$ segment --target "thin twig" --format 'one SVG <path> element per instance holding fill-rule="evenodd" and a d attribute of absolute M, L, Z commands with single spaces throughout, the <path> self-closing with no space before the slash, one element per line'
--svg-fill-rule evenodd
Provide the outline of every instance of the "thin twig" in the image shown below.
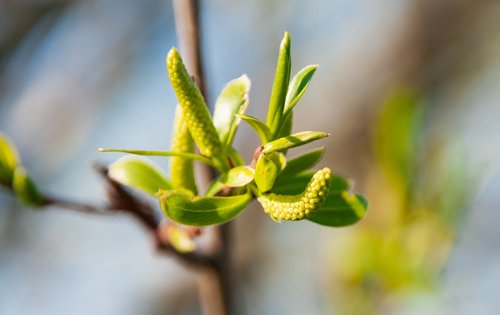
<path fill-rule="evenodd" d="M 68 200 L 61 199 L 56 197 L 45 197 L 45 201 L 44 206 L 52 206 L 72 210 L 83 213 L 89 214 L 104 215 L 114 214 L 117 212 L 110 209 L 102 208 L 91 205 L 86 204 Z"/>

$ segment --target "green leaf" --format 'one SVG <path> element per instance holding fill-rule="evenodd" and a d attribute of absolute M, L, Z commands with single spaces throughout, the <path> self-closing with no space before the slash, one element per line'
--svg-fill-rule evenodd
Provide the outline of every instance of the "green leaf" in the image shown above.
<path fill-rule="evenodd" d="M 166 216 L 172 220 L 182 224 L 193 226 L 204 226 L 223 223 L 232 219 L 240 213 L 247 205 L 251 199 L 251 195 L 247 194 L 225 197 L 193 197 L 192 194 L 182 191 L 171 191 L 161 195 L 160 200 L 162 209 Z"/>
<path fill-rule="evenodd" d="M 390 94 L 388 99 L 383 106 L 377 122 L 374 137 L 374 147 L 377 160 L 380 162 L 384 172 L 394 184 L 401 186 L 412 181 L 414 169 L 418 163 L 420 149 L 419 145 L 424 137 L 423 129 L 425 117 L 424 106 L 422 106 L 422 99 L 415 91 L 404 89 L 397 89 Z"/>
<path fill-rule="evenodd" d="M 262 152 L 268 154 L 276 151 L 280 151 L 291 148 L 303 145 L 316 140 L 329 136 L 329 134 L 324 132 L 308 131 L 297 133 L 289 136 L 283 137 L 268 143 L 264 145 Z"/>
<path fill-rule="evenodd" d="M 291 134 L 293 127 L 293 112 L 290 112 L 283 120 L 283 122 L 279 129 L 277 134 L 277 138 L 288 136 Z"/>
<path fill-rule="evenodd" d="M 318 65 L 309 65 L 298 72 L 293 78 L 290 83 L 286 97 L 284 111 L 284 117 L 291 112 L 293 108 L 300 99 L 307 89 L 309 82 L 317 69 Z"/>
<path fill-rule="evenodd" d="M 280 176 L 291 176 L 297 174 L 310 168 L 316 165 L 320 161 L 324 154 L 324 147 L 316 149 L 299 156 L 288 161 L 286 166 L 283 170 Z"/>
<path fill-rule="evenodd" d="M 274 152 L 270 154 L 265 155 L 276 165 L 279 174 L 286 166 L 287 164 L 286 158 L 284 154 L 280 152 Z"/>
<path fill-rule="evenodd" d="M 7 136 L 0 132 L 0 183 L 10 186 L 11 185 L 15 168 L 20 164 L 19 157 L 15 146 L 12 142 Z"/>
<path fill-rule="evenodd" d="M 240 122 L 240 118 L 236 114 L 242 114 L 245 110 L 248 104 L 248 92 L 250 88 L 250 79 L 245 75 L 242 76 L 229 82 L 224 88 L 218 98 L 215 105 L 214 120 L 214 124 L 219 136 L 220 142 L 224 150 L 231 146 L 235 133 Z"/>
<path fill-rule="evenodd" d="M 259 137 L 260 137 L 262 144 L 264 144 L 268 143 L 271 139 L 271 132 L 266 124 L 260 120 L 254 117 L 245 114 L 241 114 L 238 116 L 242 119 L 255 130 Z"/>
<path fill-rule="evenodd" d="M 26 171 L 23 167 L 17 167 L 14 172 L 12 187 L 18 198 L 20 202 L 26 205 L 33 206 L 40 206 L 44 204 L 45 200 L 38 190 L 33 181 L 29 177 Z"/>
<path fill-rule="evenodd" d="M 284 37 L 280 45 L 280 47 L 278 59 L 275 76 L 271 94 L 267 119 L 267 124 L 271 131 L 271 134 L 275 135 L 281 122 L 289 82 L 291 69 L 290 38 L 289 34 L 285 31 Z"/>
<path fill-rule="evenodd" d="M 261 154 L 258 159 L 256 164 L 254 180 L 257 186 L 258 190 L 262 193 L 270 190 L 273 186 L 277 176 L 278 172 L 278 168 L 276 164 L 268 157 L 264 154 Z"/>
<path fill-rule="evenodd" d="M 154 196 L 160 190 L 168 190 L 172 189 L 172 185 L 166 178 L 166 176 L 159 166 L 155 163 L 144 158 L 130 156 L 126 156 L 119 159 L 110 166 L 109 165 L 108 173 L 109 177 L 122 184 L 142 191 Z"/>
<path fill-rule="evenodd" d="M 232 187 L 241 187 L 251 182 L 254 178 L 254 169 L 248 166 L 239 166 L 229 170 L 221 179 L 221 182 L 227 186 Z"/>
<path fill-rule="evenodd" d="M 329 193 L 326 199 L 317 212 L 306 218 L 309 220 L 316 223 L 327 226 L 338 227 L 350 225 L 355 223 L 362 219 L 366 215 L 367 209 L 367 201 L 362 196 L 350 194 L 349 192 L 343 191 L 345 192 Z"/>
<path fill-rule="evenodd" d="M 282 174 L 277 178 L 271 191 L 272 193 L 284 195 L 295 195 L 301 193 L 305 190 L 307 185 L 315 173 L 314 171 L 308 171 L 292 176 L 282 176 Z M 339 192 L 351 189 L 348 180 L 338 175 L 333 175 L 332 180 L 329 191 L 330 193 L 335 192 Z"/>
<path fill-rule="evenodd" d="M 97 148 L 98 152 L 113 152 L 133 154 L 143 156 L 157 156 L 182 157 L 187 159 L 196 160 L 200 161 L 211 166 L 214 166 L 213 162 L 209 159 L 203 156 L 196 154 L 187 153 L 179 152 L 164 151 L 150 150 L 144 150 L 122 149 Z"/>

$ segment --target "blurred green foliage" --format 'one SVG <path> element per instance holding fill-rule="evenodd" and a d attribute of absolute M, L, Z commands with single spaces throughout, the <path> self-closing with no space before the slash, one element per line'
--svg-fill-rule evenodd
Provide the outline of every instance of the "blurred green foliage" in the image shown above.
<path fill-rule="evenodd" d="M 436 133 L 429 118 L 432 111 L 423 98 L 413 91 L 402 89 L 393 92 L 384 105 L 375 125 L 373 144 L 376 162 L 368 177 L 367 194 L 371 201 L 371 214 L 366 221 L 356 227 L 341 245 L 343 257 L 334 257 L 338 264 L 334 274 L 336 301 L 343 314 L 387 314 L 406 298 L 439 288 L 440 275 L 445 266 L 464 212 L 470 204 L 474 191 L 473 178 L 467 169 L 465 154 L 454 146 L 452 141 L 446 141 Z"/>

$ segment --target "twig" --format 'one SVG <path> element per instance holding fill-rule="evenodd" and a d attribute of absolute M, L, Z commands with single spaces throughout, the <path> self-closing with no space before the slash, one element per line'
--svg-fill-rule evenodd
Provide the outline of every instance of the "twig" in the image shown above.
<path fill-rule="evenodd" d="M 61 208 L 68 209 L 88 214 L 104 215 L 108 215 L 115 212 L 108 209 L 101 208 L 94 206 L 76 202 L 68 200 L 64 200 L 59 198 L 53 197 L 46 197 L 45 201 L 44 206 L 53 206 Z"/>
<path fill-rule="evenodd" d="M 108 205 L 100 207 L 54 197 L 45 197 L 45 202 L 42 206 L 53 206 L 89 214 L 105 215 L 121 213 L 128 214 L 137 219 L 152 235 L 158 252 L 166 254 L 171 254 L 182 262 L 191 267 L 200 268 L 215 268 L 216 263 L 215 258 L 200 251 L 196 251 L 188 253 L 179 252 L 176 248 L 171 245 L 168 239 L 160 237 L 162 226 L 162 220 L 156 217 L 152 208 L 146 203 L 132 195 L 120 184 L 109 177 L 107 168 L 95 163 L 94 168 L 102 177 L 105 181 L 108 195 Z"/>
<path fill-rule="evenodd" d="M 209 315 L 225 315 L 234 314 L 234 306 L 231 285 L 231 279 L 229 241 L 229 233 L 231 223 L 227 223 L 214 231 L 216 233 L 213 244 L 209 246 L 213 249 L 212 253 L 214 261 L 214 268 L 200 270 L 198 282 L 201 303 L 204 314 Z M 204 78 L 200 48 L 199 3 L 197 0 L 173 0 L 176 27 L 181 49 L 187 69 L 194 77 L 202 93 L 206 97 L 206 87 Z M 206 167 L 204 176 L 207 183 L 214 178 L 215 174 L 212 169 Z"/>

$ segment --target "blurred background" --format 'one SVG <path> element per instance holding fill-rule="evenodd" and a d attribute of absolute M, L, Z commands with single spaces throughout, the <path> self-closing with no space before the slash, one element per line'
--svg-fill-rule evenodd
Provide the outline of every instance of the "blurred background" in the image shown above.
<path fill-rule="evenodd" d="M 202 45 L 209 99 L 211 105 L 226 82 L 245 73 L 252 79 L 249 114 L 265 118 L 279 43 L 285 30 L 292 35 L 293 74 L 308 64 L 320 64 L 309 89 L 296 108 L 294 131 L 319 130 L 330 132 L 324 164 L 355 182 L 355 192 L 364 194 L 369 202 L 369 214 L 359 225 L 338 229 L 325 228 L 308 222 L 275 224 L 257 206 L 237 218 L 233 243 L 239 308 L 246 314 L 498 314 L 500 286 L 500 136 L 500 2 L 492 0 L 429 0 L 241 1 L 217 0 L 201 2 Z M 29 171 L 45 192 L 96 204 L 104 201 L 103 185 L 90 166 L 92 161 L 110 163 L 122 155 L 96 153 L 97 146 L 167 150 L 176 101 L 165 70 L 165 53 L 177 44 L 171 2 L 162 0 L 4 0 L 0 2 L 0 129 L 14 140 Z M 93 217 L 62 210 L 33 211 L 19 207 L 15 199 L 2 190 L 0 194 L 0 314 L 200 314 L 194 275 L 175 260 L 156 254 L 146 233 L 127 216 Z M 235 142 L 248 161 L 259 140 L 247 126 L 241 127 Z M 166 158 L 155 160 L 168 168 Z"/>

